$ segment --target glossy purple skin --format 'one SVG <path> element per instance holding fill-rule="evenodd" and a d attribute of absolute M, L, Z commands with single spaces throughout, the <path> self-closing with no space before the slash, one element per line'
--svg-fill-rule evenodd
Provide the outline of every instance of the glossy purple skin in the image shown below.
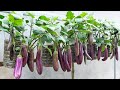
<path fill-rule="evenodd" d="M 64 61 L 66 62 L 64 62 L 67 72 L 70 72 L 71 70 L 70 65 L 69 67 L 68 59 L 67 52 L 64 52 Z"/>
<path fill-rule="evenodd" d="M 24 68 L 27 63 L 28 58 L 28 54 L 27 49 L 25 45 L 23 45 L 22 48 L 21 52 L 23 59 L 23 66 Z"/>
<path fill-rule="evenodd" d="M 102 47 L 98 47 L 98 56 L 97 54 L 98 62 L 100 60 Z"/>
<path fill-rule="evenodd" d="M 22 56 L 18 56 L 16 60 L 16 64 L 14 70 L 14 75 L 15 79 L 20 79 L 22 72 L 22 67 L 23 61 Z"/>
<path fill-rule="evenodd" d="M 60 59 L 58 59 L 60 63 L 61 67 L 61 68 L 65 73 L 66 69 L 64 63 L 64 61 L 61 49 L 62 48 L 58 47 L 58 58 Z"/>
<path fill-rule="evenodd" d="M 72 57 L 71 48 L 69 46 L 67 53 L 68 58 L 68 62 L 71 69 L 72 63 Z"/>
<path fill-rule="evenodd" d="M 82 44 L 80 44 L 79 49 L 79 57 L 78 55 L 79 60 L 79 64 L 81 64 L 83 60 L 83 48 Z"/>
<path fill-rule="evenodd" d="M 41 51 L 42 50 L 38 49 L 36 57 L 36 68 L 39 75 L 41 75 L 43 70 L 42 60 L 41 55 L 42 57 L 41 52 Z"/>
<path fill-rule="evenodd" d="M 118 55 L 118 47 L 116 47 L 115 50 L 115 57 L 117 61 L 119 60 Z"/>

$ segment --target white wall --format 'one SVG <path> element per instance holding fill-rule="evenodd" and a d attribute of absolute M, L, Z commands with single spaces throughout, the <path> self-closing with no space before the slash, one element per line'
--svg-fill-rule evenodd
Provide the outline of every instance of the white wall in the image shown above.
<path fill-rule="evenodd" d="M 75 64 L 75 78 L 80 79 L 92 79 L 96 78 L 101 79 L 103 78 L 110 79 L 114 78 L 114 61 L 109 59 L 105 62 L 95 60 L 93 61 L 87 61 L 87 65 L 84 64 L 80 65 Z M 28 79 L 39 79 L 37 78 L 42 79 L 70 79 L 71 77 L 71 73 L 66 72 L 64 73 L 60 68 L 58 72 L 55 72 L 52 67 L 46 68 L 45 66 L 43 69 L 43 73 L 42 75 L 38 75 L 36 71 L 36 66 L 34 72 L 31 72 L 29 71 L 27 65 L 24 69 L 23 67 L 22 77 L 20 78 L 25 79 L 23 78 Z M 116 23 L 116 25 L 120 26 L 119 23 L 120 25 L 120 11 L 89 11 L 89 13 L 94 12 L 95 17 L 97 18 L 104 19 L 104 18 L 115 21 Z M 39 14 L 40 13 L 47 15 L 59 16 L 63 18 L 64 18 L 66 11 L 42 11 L 40 12 L 39 10 Z M 1 50 L 0 59 L 1 61 L 3 58 L 3 50 L 5 48 L 3 48 L 4 35 L 1 31 L 0 34 L 0 47 L 1 45 L 0 50 Z M 118 61 L 117 64 L 117 78 L 120 78 L 120 69 L 119 71 L 120 65 L 120 61 Z M 77 11 L 74 13 L 79 14 L 79 12 Z M 119 47 L 119 51 L 120 53 L 120 49 Z M 35 13 L 38 14 L 38 12 Z"/>

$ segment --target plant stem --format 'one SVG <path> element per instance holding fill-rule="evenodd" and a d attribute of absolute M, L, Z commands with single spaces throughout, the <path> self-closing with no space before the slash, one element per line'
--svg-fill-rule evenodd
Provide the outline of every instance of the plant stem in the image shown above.
<path fill-rule="evenodd" d="M 72 73 L 72 79 L 74 79 L 74 62 L 72 62 L 72 70 L 71 75 Z"/>

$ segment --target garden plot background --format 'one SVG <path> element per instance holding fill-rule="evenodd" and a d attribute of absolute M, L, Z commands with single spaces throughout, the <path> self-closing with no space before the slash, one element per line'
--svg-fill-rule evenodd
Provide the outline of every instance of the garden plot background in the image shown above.
<path fill-rule="evenodd" d="M 112 60 L 108 59 L 108 60 L 104 62 L 102 61 L 93 60 L 93 61 L 88 60 L 86 66 L 83 62 L 81 65 L 77 65 L 75 62 L 75 79 L 113 79 L 114 77 L 114 60 Z M 60 67 L 58 72 L 55 72 L 52 67 L 43 67 L 43 71 L 42 75 L 38 75 L 38 74 L 36 70 L 36 64 L 35 67 L 34 72 L 30 72 L 27 65 L 23 69 L 21 79 L 71 79 L 71 72 L 63 72 Z M 120 28 L 120 11 L 86 11 L 89 13 L 93 13 L 94 17 L 98 19 L 106 19 L 115 22 L 116 26 Z M 32 13 L 35 13 L 36 15 L 40 15 L 53 16 L 57 16 L 61 18 L 59 19 L 65 18 L 65 16 L 67 11 L 32 11 Z M 2 32 L 0 32 L 0 61 L 3 61 L 4 47 L 4 40 L 10 36 Z M 13 69 L 12 69 L 1 67 L 0 70 L 0 74 L 1 72 L 0 78 L 13 78 Z M 120 77 L 120 60 L 118 61 L 116 61 L 116 78 L 119 79 Z M 77 15 L 83 11 L 72 11 Z M 20 11 L 18 12 L 19 11 L 16 12 L 20 14 L 25 12 Z M 119 49 L 119 59 L 120 57 L 120 47 Z M 27 32 L 26 33 L 27 35 Z M 35 51 L 36 53 L 36 50 Z"/>

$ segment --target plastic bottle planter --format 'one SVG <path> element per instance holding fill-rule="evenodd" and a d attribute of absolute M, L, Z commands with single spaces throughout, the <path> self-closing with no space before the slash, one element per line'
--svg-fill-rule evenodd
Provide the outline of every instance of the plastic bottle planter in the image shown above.
<path fill-rule="evenodd" d="M 53 63 L 52 61 L 52 57 L 46 48 L 43 48 L 42 53 L 42 57 L 43 65 L 46 67 L 52 67 Z M 54 46 L 50 45 L 47 47 L 50 48 L 52 51 L 53 53 L 53 47 Z"/>
<path fill-rule="evenodd" d="M 9 68 L 13 68 L 15 64 L 15 61 L 19 51 L 15 51 L 14 56 L 13 56 L 11 60 L 10 58 L 10 52 L 11 51 L 7 50 L 7 45 L 8 47 L 9 40 L 4 40 L 4 55 L 3 64 L 4 66 Z M 14 42 L 16 43 L 16 46 L 14 47 L 19 47 L 21 45 L 19 41 Z"/>

